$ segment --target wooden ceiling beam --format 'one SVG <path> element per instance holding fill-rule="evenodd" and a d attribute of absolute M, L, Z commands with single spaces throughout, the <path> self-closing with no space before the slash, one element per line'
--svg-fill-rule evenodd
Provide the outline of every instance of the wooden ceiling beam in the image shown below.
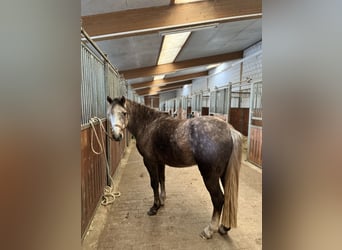
<path fill-rule="evenodd" d="M 217 0 L 213 1 L 196 2 L 189 4 L 176 4 L 172 5 L 147 8 L 134 9 L 116 12 L 106 13 L 87 16 L 82 16 L 82 26 L 90 36 L 108 35 L 110 34 L 113 36 L 105 39 L 112 39 L 116 36 L 130 36 L 140 34 L 146 32 L 156 32 L 167 29 L 186 27 L 204 24 L 242 20 L 253 19 L 262 17 L 262 0 Z"/>
<path fill-rule="evenodd" d="M 161 90 L 152 90 L 146 91 L 138 95 L 144 96 L 157 95 L 157 94 L 159 95 L 164 92 L 172 91 L 174 90 L 179 89 L 182 87 L 181 86 L 177 87 L 174 87 L 169 89 Z"/>
<path fill-rule="evenodd" d="M 135 92 L 139 95 L 154 95 L 161 92 L 166 91 L 168 91 L 181 88 L 182 87 L 187 84 L 191 84 L 193 82 L 190 80 L 186 80 L 188 81 L 179 82 L 175 83 L 160 87 L 152 87 L 143 89 L 135 90 Z"/>
<path fill-rule="evenodd" d="M 150 95 L 154 95 L 159 94 L 164 91 L 169 91 L 177 89 L 182 88 L 182 86 L 176 86 L 171 88 L 165 89 L 148 89 L 140 90 L 138 93 L 138 89 L 136 92 L 138 95 L 143 96 Z"/>
<path fill-rule="evenodd" d="M 162 93 L 171 91 L 175 90 L 180 89 L 183 87 L 181 86 L 177 86 L 175 87 L 170 88 L 166 89 L 164 89 L 154 92 L 152 92 L 148 95 L 158 94 L 160 95 Z"/>
<path fill-rule="evenodd" d="M 120 74 L 123 74 L 125 79 L 132 79 L 142 77 L 146 77 L 169 73 L 188 68 L 193 67 L 206 65 L 211 64 L 220 63 L 233 60 L 240 59 L 243 57 L 243 51 L 238 51 L 236 52 L 229 53 L 218 55 L 212 56 L 199 58 L 188 60 L 166 64 L 135 69 L 128 70 L 124 71 L 120 71 Z"/>
<path fill-rule="evenodd" d="M 176 87 L 182 87 L 187 84 L 191 84 L 192 82 L 192 80 L 188 80 L 186 81 L 180 82 L 169 84 L 165 86 L 160 87 L 160 90 L 165 90 L 170 89 Z"/>
<path fill-rule="evenodd" d="M 190 74 L 174 77 L 172 77 L 164 79 L 151 81 L 140 83 L 132 84 L 130 85 L 132 89 L 140 89 L 144 88 L 149 87 L 164 85 L 176 82 L 180 82 L 181 81 L 194 79 L 208 75 L 208 71 L 203 71 L 205 72 L 201 72 Z"/>

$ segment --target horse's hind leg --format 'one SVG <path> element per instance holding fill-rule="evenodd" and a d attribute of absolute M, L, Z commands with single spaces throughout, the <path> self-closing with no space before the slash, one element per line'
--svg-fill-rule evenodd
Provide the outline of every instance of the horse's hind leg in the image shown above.
<path fill-rule="evenodd" d="M 215 231 L 219 230 L 218 229 L 220 218 L 222 208 L 224 201 L 224 197 L 219 184 L 219 176 L 212 176 L 208 177 L 202 174 L 203 179 L 205 183 L 205 185 L 210 194 L 213 205 L 213 213 L 211 223 L 206 227 L 204 229 L 201 233 L 200 236 L 205 239 L 210 239 Z"/>
<path fill-rule="evenodd" d="M 165 187 L 165 165 L 163 164 L 159 164 L 158 166 L 158 170 L 160 186 L 160 205 L 163 206 L 165 201 L 166 196 Z"/>
<path fill-rule="evenodd" d="M 150 176 L 151 186 L 153 190 L 154 196 L 154 201 L 153 205 L 147 213 L 151 216 L 157 214 L 157 212 L 160 207 L 159 188 L 159 183 L 158 166 L 157 164 L 151 163 L 144 159 L 144 163 L 148 171 Z"/>
<path fill-rule="evenodd" d="M 231 228 L 229 227 L 225 227 L 225 226 L 221 224 L 219 227 L 218 232 L 222 235 L 226 235 L 227 233 Z M 225 169 L 224 173 L 221 175 L 220 180 L 221 178 L 222 187 L 224 188 L 226 183 L 225 176 L 226 178 L 226 173 L 227 169 Z"/>

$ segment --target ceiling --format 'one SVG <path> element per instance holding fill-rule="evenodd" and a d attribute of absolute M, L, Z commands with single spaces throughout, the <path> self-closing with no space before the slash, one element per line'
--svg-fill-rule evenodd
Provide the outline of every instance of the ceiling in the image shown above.
<path fill-rule="evenodd" d="M 144 96 L 149 95 L 155 95 L 180 88 L 185 84 L 191 84 L 191 80 L 208 75 L 208 66 L 242 58 L 244 50 L 262 39 L 262 18 L 261 0 L 214 0 L 194 2 L 185 4 L 175 4 L 175 0 L 81 0 L 82 18 L 82 26 L 97 44 L 128 82 L 137 94 Z M 182 28 L 193 30 L 172 64 L 157 65 L 159 55 L 163 41 L 162 32 Z M 153 80 L 153 76 L 164 74 L 164 80 Z M 216 24 L 211 28 L 198 28 L 211 24 Z"/>

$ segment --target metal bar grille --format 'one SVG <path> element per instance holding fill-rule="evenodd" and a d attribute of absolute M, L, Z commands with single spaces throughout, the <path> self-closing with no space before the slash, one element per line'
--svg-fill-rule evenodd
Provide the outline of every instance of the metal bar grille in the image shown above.
<path fill-rule="evenodd" d="M 226 88 L 222 89 L 210 92 L 210 104 L 209 109 L 210 107 L 210 113 L 227 114 L 228 110 L 228 104 L 229 102 L 228 97 L 229 99 L 228 89 Z"/>
<path fill-rule="evenodd" d="M 247 157 L 248 155 L 248 160 L 261 167 L 262 165 L 262 82 L 255 82 L 257 83 L 252 83 L 251 88 L 250 110 L 249 119 L 249 129 L 248 148 Z M 258 124 L 257 125 L 252 124 Z"/>
<path fill-rule="evenodd" d="M 89 123 L 90 118 L 96 116 L 100 118 L 106 118 L 105 109 L 105 96 L 106 92 L 105 88 L 104 69 L 104 63 L 100 60 L 86 47 L 82 43 L 81 48 L 81 65 L 82 71 L 81 94 L 81 105 L 82 109 L 81 116 L 81 126 Z"/>
<path fill-rule="evenodd" d="M 82 29 L 82 33 L 90 43 L 81 43 L 81 73 L 82 77 L 81 86 L 81 153 L 82 157 L 81 170 L 81 201 L 82 219 L 81 228 L 82 238 L 85 234 L 86 230 L 89 225 L 97 205 L 98 205 L 102 195 L 102 192 L 107 180 L 106 175 L 106 163 L 104 158 L 104 154 L 98 155 L 93 153 L 90 145 L 92 129 L 89 123 L 90 118 L 95 117 L 100 118 L 103 125 L 108 129 L 109 125 L 106 121 L 106 96 L 117 97 L 122 95 L 127 96 L 127 85 L 125 80 L 119 75 L 118 71 L 109 61 L 106 56 L 91 40 Z M 118 143 L 108 140 L 103 134 L 103 139 L 107 145 L 106 150 L 108 159 L 110 163 L 109 172 L 113 174 L 122 157 L 122 154 L 125 148 L 125 142 Z M 98 134 L 100 134 L 100 128 L 99 123 L 95 123 L 95 128 Z"/>

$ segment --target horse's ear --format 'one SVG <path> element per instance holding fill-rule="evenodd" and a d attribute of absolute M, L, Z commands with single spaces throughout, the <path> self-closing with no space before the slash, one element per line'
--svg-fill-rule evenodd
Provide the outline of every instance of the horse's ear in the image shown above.
<path fill-rule="evenodd" d="M 107 96 L 107 102 L 110 104 L 112 104 L 113 100 L 110 96 Z"/>
<path fill-rule="evenodd" d="M 123 95 L 121 98 L 121 103 L 123 107 L 125 104 L 126 99 L 125 98 Z"/>

